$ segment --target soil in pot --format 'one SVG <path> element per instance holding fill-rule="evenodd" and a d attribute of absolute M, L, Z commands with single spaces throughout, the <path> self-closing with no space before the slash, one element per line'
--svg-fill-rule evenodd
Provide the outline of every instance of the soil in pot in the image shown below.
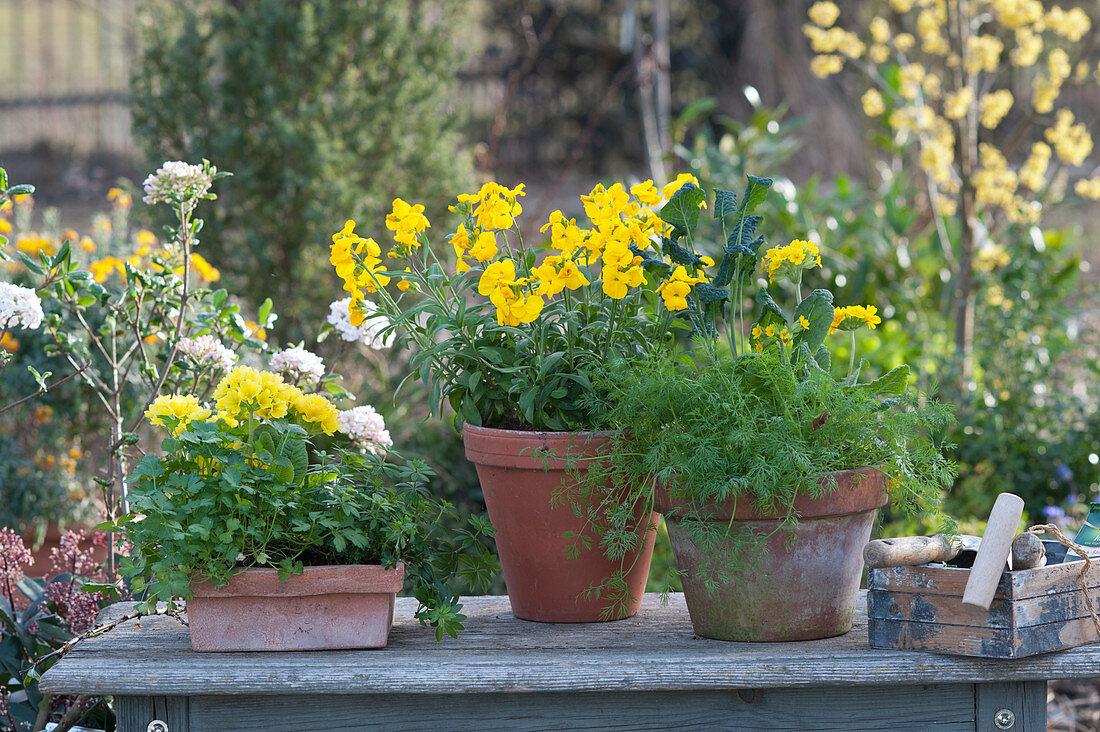
<path fill-rule="evenodd" d="M 801 495 L 794 504 L 799 520 L 792 537 L 779 516 L 762 514 L 746 500 L 694 507 L 701 520 L 682 518 L 687 504 L 673 499 L 659 487 L 655 501 L 665 517 L 693 628 L 699 636 L 723 640 L 772 642 L 816 639 L 844 634 L 851 629 L 863 567 L 862 548 L 869 538 L 877 509 L 887 504 L 886 475 L 872 468 L 834 473 L 838 485 L 836 491 L 819 499 Z M 758 538 L 755 547 L 744 539 L 750 532 Z M 711 579 L 713 592 L 705 585 Z"/>
<path fill-rule="evenodd" d="M 554 494 L 574 490 L 586 459 L 596 456 L 598 448 L 609 440 L 609 433 L 559 433 L 493 429 L 466 424 L 463 433 L 467 458 L 476 465 L 491 523 L 495 529 L 496 543 L 513 613 L 517 618 L 543 622 L 575 623 L 622 619 L 636 614 L 646 587 L 656 533 L 658 514 L 638 512 L 637 521 L 640 549 L 620 563 L 606 558 L 597 544 L 571 558 L 567 552 L 574 543 L 567 536 L 572 532 L 585 531 L 585 520 L 576 516 L 568 500 L 553 501 Z M 588 591 L 625 569 L 625 590 L 631 599 L 610 613 L 611 602 L 606 592 L 598 596 Z M 570 472 L 566 456 L 573 458 L 574 470 Z"/>
<path fill-rule="evenodd" d="M 234 575 L 225 586 L 217 587 L 204 583 L 191 585 L 192 600 L 187 603 L 187 614 L 194 651 L 277 651 L 379 648 L 386 645 L 393 618 L 396 594 L 403 586 L 405 567 L 399 563 L 393 570 L 376 565 L 306 566 L 302 574 L 279 580 L 277 569 L 251 568 Z"/>

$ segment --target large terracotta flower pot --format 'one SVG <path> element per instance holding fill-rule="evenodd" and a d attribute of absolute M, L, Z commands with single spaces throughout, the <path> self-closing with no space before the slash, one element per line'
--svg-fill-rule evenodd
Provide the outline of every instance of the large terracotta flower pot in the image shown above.
<path fill-rule="evenodd" d="M 759 513 L 748 499 L 688 507 L 659 486 L 655 506 L 664 513 L 669 535 L 694 630 L 699 636 L 730 641 L 798 641 L 842 635 L 851 629 L 863 566 L 862 549 L 869 538 L 877 509 L 887 504 L 886 476 L 873 468 L 834 473 L 838 489 L 818 499 L 800 495 L 794 503 L 798 519 L 793 546 L 779 516 Z M 750 532 L 765 538 L 759 550 L 744 549 L 744 537 Z M 717 546 L 704 555 L 699 539 L 717 537 Z M 709 578 L 716 586 L 712 593 L 704 584 Z M 686 514 L 698 517 L 684 521 Z"/>
<path fill-rule="evenodd" d="M 378 648 L 386 645 L 392 624 L 396 594 L 403 586 L 405 567 L 399 563 L 393 570 L 376 565 L 306 566 L 302 574 L 279 580 L 277 569 L 251 568 L 234 575 L 222 588 L 205 583 L 191 585 L 192 600 L 187 603 L 187 615 L 194 651 L 273 651 Z"/>
<path fill-rule="evenodd" d="M 467 458 L 476 466 L 491 523 L 495 528 L 496 544 L 514 616 L 533 621 L 571 623 L 621 619 L 637 613 L 645 589 L 656 535 L 657 513 L 635 515 L 642 549 L 622 562 L 607 560 L 597 543 L 575 557 L 567 557 L 568 533 L 585 531 L 585 520 L 576 516 L 568 500 L 551 501 L 556 492 L 575 490 L 578 471 L 585 471 L 585 460 L 576 461 L 573 474 L 568 470 L 566 456 L 582 458 L 595 456 L 599 446 L 607 442 L 611 433 L 574 432 L 568 433 L 501 430 L 466 424 L 463 434 Z M 586 592 L 623 569 L 631 601 L 610 615 L 608 595 L 586 596 Z"/>

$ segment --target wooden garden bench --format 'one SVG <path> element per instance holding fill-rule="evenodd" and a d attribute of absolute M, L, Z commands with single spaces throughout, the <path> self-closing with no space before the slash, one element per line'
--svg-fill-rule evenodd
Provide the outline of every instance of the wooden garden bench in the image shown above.
<path fill-rule="evenodd" d="M 749 644 L 708 640 L 694 637 L 682 595 L 673 595 L 666 606 L 650 594 L 637 617 L 612 623 L 581 625 L 547 625 L 515 620 L 505 597 L 466 598 L 467 630 L 458 638 L 439 643 L 413 620 L 414 600 L 400 599 L 388 647 L 375 651 L 197 654 L 190 649 L 187 629 L 174 619 L 159 617 L 129 622 L 110 633 L 82 644 L 42 677 L 41 688 L 52 693 L 114 695 L 120 732 L 301 732 L 307 730 L 477 730 L 623 730 L 969 730 L 1045 730 L 1046 680 L 1094 676 L 1100 673 L 1100 644 L 1013 661 L 941 656 L 917 652 L 874 650 L 868 646 L 864 595 L 853 631 L 843 637 L 799 643 Z M 116 616 L 128 608 L 118 604 L 104 612 Z"/>

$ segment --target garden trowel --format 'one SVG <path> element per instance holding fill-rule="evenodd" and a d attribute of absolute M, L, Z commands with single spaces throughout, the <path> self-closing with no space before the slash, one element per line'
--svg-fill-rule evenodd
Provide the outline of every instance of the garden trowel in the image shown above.
<path fill-rule="evenodd" d="M 954 542 L 942 534 L 935 534 L 928 536 L 916 536 L 874 540 L 867 543 L 864 548 L 863 555 L 866 566 L 870 568 L 880 568 L 914 566 L 931 562 L 952 562 L 955 566 L 970 567 L 977 553 L 981 538 L 971 535 L 959 535 Z"/>

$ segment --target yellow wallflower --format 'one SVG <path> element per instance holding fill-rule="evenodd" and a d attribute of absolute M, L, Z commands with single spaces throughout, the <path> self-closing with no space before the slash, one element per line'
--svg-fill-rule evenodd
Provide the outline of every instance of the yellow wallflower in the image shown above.
<path fill-rule="evenodd" d="M 691 292 L 693 286 L 705 280 L 701 278 L 690 276 L 684 266 L 678 265 L 667 279 L 657 288 L 657 292 L 661 295 L 665 306 L 670 311 L 678 311 L 686 309 L 688 305 L 686 298 Z"/>
<path fill-rule="evenodd" d="M 215 282 L 220 279 L 220 271 L 208 263 L 202 256 L 197 253 L 192 253 L 190 259 L 192 266 L 202 279 L 208 282 Z"/>
<path fill-rule="evenodd" d="M 412 248 L 419 246 L 417 235 L 431 226 L 424 213 L 425 207 L 421 204 L 411 205 L 400 198 L 393 200 L 391 213 L 386 216 L 386 227 L 394 232 L 394 239 L 399 243 Z"/>
<path fill-rule="evenodd" d="M 664 186 L 661 190 L 661 194 L 664 199 L 669 200 L 688 181 L 699 187 L 699 181 L 694 175 L 687 173 L 681 173 L 672 181 Z"/>
<path fill-rule="evenodd" d="M 498 254 L 498 247 L 495 231 L 486 231 L 478 234 L 475 242 L 468 253 L 480 262 L 485 262 L 493 259 Z"/>
<path fill-rule="evenodd" d="M 287 416 L 290 405 L 301 393 L 297 388 L 284 383 L 280 375 L 265 371 L 258 371 L 246 366 L 236 366 L 220 381 L 215 390 L 213 396 L 219 415 L 224 414 L 237 419 L 244 419 L 249 414 L 268 419 L 277 419 Z"/>
<path fill-rule="evenodd" d="M 631 187 L 629 192 L 642 204 L 648 206 L 654 206 L 659 204 L 662 199 L 661 193 L 652 180 L 647 180 L 642 183 Z"/>
<path fill-rule="evenodd" d="M 401 277 L 397 282 L 397 286 L 400 291 L 404 292 L 409 290 L 413 283 L 406 277 Z M 404 272 L 411 274 L 411 268 L 408 267 L 404 268 Z"/>
<path fill-rule="evenodd" d="M 88 268 L 97 283 L 104 283 L 114 271 L 121 274 L 125 274 L 125 262 L 113 256 L 109 256 L 103 259 L 95 261 L 89 264 Z"/>
<path fill-rule="evenodd" d="M 515 265 L 513 261 L 508 259 L 504 259 L 492 263 L 486 267 L 479 280 L 478 287 L 479 294 L 488 297 L 502 285 L 509 286 L 515 282 Z"/>
<path fill-rule="evenodd" d="M 130 195 L 120 188 L 115 187 L 108 190 L 107 199 L 112 202 L 117 208 L 129 208 L 132 203 L 132 199 Z"/>
<path fill-rule="evenodd" d="M 0 337 L 0 348 L 9 352 L 10 353 L 14 353 L 19 349 L 20 343 L 18 339 L 14 337 L 9 333 L 5 331 Z"/>
<path fill-rule="evenodd" d="M 90 236 L 82 236 L 79 241 L 79 246 L 85 251 L 89 253 L 94 253 L 96 250 L 96 243 Z"/>

